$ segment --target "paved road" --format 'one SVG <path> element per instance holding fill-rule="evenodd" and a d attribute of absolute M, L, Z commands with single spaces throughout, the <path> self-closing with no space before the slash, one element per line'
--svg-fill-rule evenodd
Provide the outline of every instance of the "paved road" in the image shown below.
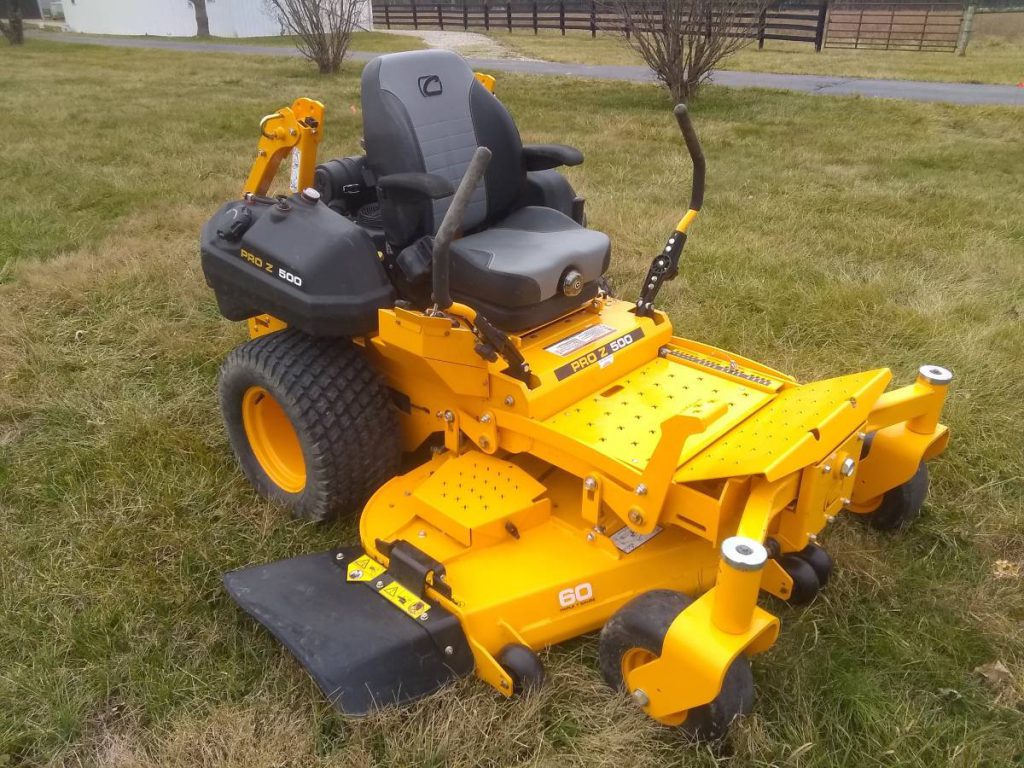
<path fill-rule="evenodd" d="M 890 98 L 917 101 L 975 105 L 1007 105 L 1024 106 L 1024 89 L 1015 86 L 833 77 L 826 76 L 759 73 L 721 70 L 713 73 L 712 82 L 722 86 L 764 88 L 830 95 L 856 95 L 874 98 Z M 52 41 L 120 47 L 294 57 L 299 54 L 291 47 L 169 40 L 151 37 L 131 38 L 117 38 L 79 35 L 67 33 L 40 33 L 38 38 Z M 654 74 L 643 66 L 579 65 L 526 60 L 470 58 L 470 63 L 475 68 L 492 71 L 642 82 L 654 81 Z M 378 53 L 352 52 L 353 59 L 364 61 L 374 58 Z"/>

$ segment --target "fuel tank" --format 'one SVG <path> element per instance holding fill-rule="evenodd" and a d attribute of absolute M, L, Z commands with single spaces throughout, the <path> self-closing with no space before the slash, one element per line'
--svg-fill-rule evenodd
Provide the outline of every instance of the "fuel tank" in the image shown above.
<path fill-rule="evenodd" d="M 225 204 L 203 227 L 201 237 L 201 262 L 207 284 L 214 290 L 221 313 L 229 320 L 243 320 L 258 314 L 269 314 L 311 335 L 337 337 L 366 335 L 377 330 L 377 309 L 393 306 L 396 294 L 384 270 L 372 239 L 360 226 L 323 204 L 314 189 L 285 198 L 251 197 Z"/>

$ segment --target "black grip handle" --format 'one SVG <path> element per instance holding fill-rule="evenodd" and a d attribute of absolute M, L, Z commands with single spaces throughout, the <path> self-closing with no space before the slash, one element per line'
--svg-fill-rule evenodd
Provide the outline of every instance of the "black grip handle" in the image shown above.
<path fill-rule="evenodd" d="M 689 208 L 696 211 L 701 209 L 704 197 L 706 164 L 701 145 L 693 125 L 686 104 L 678 104 L 674 109 L 674 113 L 683 136 L 693 167 L 692 187 Z"/>
<path fill-rule="evenodd" d="M 447 309 L 453 302 L 450 292 L 450 245 L 456 233 L 462 224 L 465 213 L 475 189 L 482 180 L 491 158 L 491 151 L 485 147 L 478 147 L 475 152 L 447 210 L 435 237 L 432 259 L 433 277 L 432 285 L 433 299 L 440 309 Z"/>

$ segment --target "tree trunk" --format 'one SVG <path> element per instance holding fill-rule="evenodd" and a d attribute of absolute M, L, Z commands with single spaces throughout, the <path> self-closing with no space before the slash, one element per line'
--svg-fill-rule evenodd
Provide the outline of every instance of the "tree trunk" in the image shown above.
<path fill-rule="evenodd" d="M 675 103 L 688 103 L 691 92 L 688 73 L 685 68 L 669 67 L 664 67 L 657 72 L 658 77 L 670 92 Z"/>
<path fill-rule="evenodd" d="M 24 42 L 24 28 L 20 3 L 15 2 L 15 6 L 11 16 L 11 43 L 14 45 L 22 45 Z"/>
<path fill-rule="evenodd" d="M 207 10 L 207 0 L 191 0 L 194 8 L 197 25 L 197 31 L 196 36 L 203 38 L 210 37 L 209 20 Z"/>
<path fill-rule="evenodd" d="M 11 45 L 20 45 L 24 43 L 24 30 L 20 0 L 0 0 L 0 19 L 6 18 L 6 21 L 0 20 L 0 30 Z"/>
<path fill-rule="evenodd" d="M 692 93 L 688 81 L 684 79 L 682 81 L 674 83 L 670 88 L 673 98 L 676 103 L 688 104 Z"/>

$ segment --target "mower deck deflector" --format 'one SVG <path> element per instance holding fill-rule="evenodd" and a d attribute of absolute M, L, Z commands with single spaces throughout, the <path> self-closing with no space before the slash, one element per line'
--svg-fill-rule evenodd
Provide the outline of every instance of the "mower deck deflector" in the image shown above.
<path fill-rule="evenodd" d="M 294 655 L 333 704 L 348 715 L 365 715 L 378 707 L 414 701 L 473 671 L 473 659 L 458 619 L 438 604 L 416 613 L 417 618 L 376 591 L 375 584 L 346 578 L 346 564 L 364 556 L 360 548 L 349 547 L 237 570 L 224 575 L 226 589 L 242 609 L 266 627 Z M 385 588 L 393 582 L 382 572 Z"/>

